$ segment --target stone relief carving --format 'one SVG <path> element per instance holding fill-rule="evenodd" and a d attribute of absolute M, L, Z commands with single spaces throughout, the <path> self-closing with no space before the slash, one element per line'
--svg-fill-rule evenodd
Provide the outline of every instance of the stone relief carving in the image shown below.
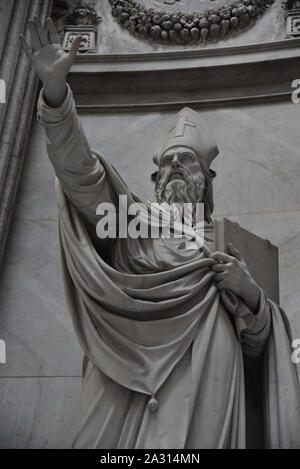
<path fill-rule="evenodd" d="M 70 50 L 73 42 L 77 36 L 82 35 L 82 40 L 79 49 L 79 53 L 96 53 L 97 35 L 97 29 L 93 26 L 89 27 L 88 29 L 82 26 L 66 26 L 65 30 L 65 34 L 63 42 L 63 48 L 66 52 Z"/>
<path fill-rule="evenodd" d="M 65 19 L 70 12 L 70 5 L 64 0 L 54 0 L 52 8 L 51 16 L 56 26 L 57 31 L 61 40 L 62 42 L 64 38 Z"/>
<path fill-rule="evenodd" d="M 167 5 L 174 5 L 176 3 L 182 1 L 180 0 L 164 0 L 164 1 L 163 3 Z"/>
<path fill-rule="evenodd" d="M 78 35 L 82 35 L 82 41 L 79 50 L 80 53 L 91 53 L 96 52 L 96 48 L 98 31 L 98 26 L 102 20 L 95 10 L 96 2 L 95 0 L 79 0 L 75 2 L 68 3 L 64 1 L 58 0 L 54 2 L 52 16 L 57 25 L 62 37 L 63 49 L 67 51 L 71 48 L 73 42 Z"/>
<path fill-rule="evenodd" d="M 155 41 L 171 44 L 178 44 L 182 45 L 190 43 L 198 43 L 210 41 L 216 41 L 230 34 L 235 34 L 249 27 L 264 13 L 267 8 L 273 4 L 275 0 L 240 0 L 218 8 L 210 9 L 193 13 L 186 13 L 182 12 L 172 13 L 168 13 L 164 11 L 157 11 L 152 8 L 147 8 L 136 1 L 132 0 L 110 0 L 113 15 L 121 26 L 126 29 L 135 36 L 142 39 L 151 39 Z"/>
<path fill-rule="evenodd" d="M 286 36 L 287 38 L 291 38 L 300 36 L 300 0 L 285 0 L 283 3 L 283 8 L 287 11 L 285 12 L 286 28 Z"/>
<path fill-rule="evenodd" d="M 75 7 L 67 17 L 66 19 L 68 24 L 75 25 L 96 25 L 102 22 L 100 15 L 99 17 L 95 10 L 96 0 L 78 0 Z"/>
<path fill-rule="evenodd" d="M 283 8 L 287 10 L 292 10 L 300 8 L 300 0 L 286 0 L 284 1 L 283 2 Z"/>
<path fill-rule="evenodd" d="M 66 1 L 62 0 L 56 0 L 53 2 L 52 15 L 53 20 L 57 20 L 65 16 L 69 13 L 69 7 Z"/>

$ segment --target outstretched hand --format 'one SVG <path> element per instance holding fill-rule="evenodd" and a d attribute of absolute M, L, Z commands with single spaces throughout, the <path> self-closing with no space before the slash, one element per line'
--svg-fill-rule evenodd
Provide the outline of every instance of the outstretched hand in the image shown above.
<path fill-rule="evenodd" d="M 46 98 L 50 105 L 55 106 L 59 106 L 63 101 L 66 91 L 66 77 L 75 60 L 82 39 L 81 35 L 77 37 L 72 44 L 71 49 L 68 53 L 64 52 L 61 46 L 59 37 L 54 24 L 51 18 L 47 18 L 44 28 L 40 20 L 36 15 L 33 21 L 29 21 L 29 26 L 31 41 L 30 47 L 23 35 L 20 36 L 22 47 L 32 64 L 34 70 L 42 82 L 44 86 Z"/>
<path fill-rule="evenodd" d="M 229 254 L 221 252 L 215 252 L 210 255 L 210 257 L 218 262 L 210 268 L 216 273 L 214 278 L 216 286 L 220 290 L 225 289 L 231 291 L 243 299 L 244 301 L 255 314 L 258 309 L 260 297 L 260 290 L 252 276 L 246 264 L 239 251 L 235 248 L 233 244 L 229 243 L 228 248 Z"/>

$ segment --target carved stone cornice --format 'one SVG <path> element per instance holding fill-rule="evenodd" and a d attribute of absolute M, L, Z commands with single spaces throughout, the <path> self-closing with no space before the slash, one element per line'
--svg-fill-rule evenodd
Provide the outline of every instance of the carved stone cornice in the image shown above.
<path fill-rule="evenodd" d="M 183 106 L 216 107 L 283 100 L 291 100 L 291 83 L 299 73 L 299 54 L 300 38 L 266 43 L 185 51 L 143 53 L 134 54 L 79 56 L 68 79 L 74 91 L 78 108 L 83 112 L 110 112 L 178 109 Z"/>

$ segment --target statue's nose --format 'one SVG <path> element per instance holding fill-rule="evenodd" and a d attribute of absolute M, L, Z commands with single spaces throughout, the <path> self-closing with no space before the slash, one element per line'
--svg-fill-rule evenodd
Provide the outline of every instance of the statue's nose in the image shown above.
<path fill-rule="evenodd" d="M 173 166 L 178 166 L 179 164 L 178 154 L 177 156 L 176 154 L 173 158 L 172 163 Z"/>

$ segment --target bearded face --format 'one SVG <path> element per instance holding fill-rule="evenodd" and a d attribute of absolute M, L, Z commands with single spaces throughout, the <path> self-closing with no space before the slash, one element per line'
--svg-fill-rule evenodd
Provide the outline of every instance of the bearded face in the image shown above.
<path fill-rule="evenodd" d="M 170 149 L 161 157 L 158 174 L 156 181 L 155 192 L 158 203 L 176 204 L 182 214 L 183 203 L 193 203 L 193 216 L 195 215 L 196 203 L 202 203 L 205 190 L 205 179 L 200 162 L 195 152 L 188 147 L 178 146 Z"/>
<path fill-rule="evenodd" d="M 161 159 L 155 189 L 156 198 L 159 203 L 165 202 L 169 204 L 174 203 L 191 203 L 202 202 L 205 189 L 205 178 L 202 170 L 201 165 L 195 152 L 187 147 L 173 147 L 164 154 Z"/>

